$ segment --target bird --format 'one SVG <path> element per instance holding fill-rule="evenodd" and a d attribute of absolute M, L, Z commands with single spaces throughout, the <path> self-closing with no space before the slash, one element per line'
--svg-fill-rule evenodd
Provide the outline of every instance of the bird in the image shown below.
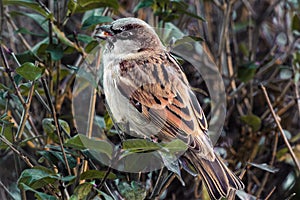
<path fill-rule="evenodd" d="M 181 67 L 176 60 L 162 43 L 154 28 L 144 21 L 137 18 L 130 17 L 118 19 L 107 25 L 102 25 L 97 28 L 94 37 L 101 40 L 105 40 L 105 44 L 102 56 L 103 72 L 103 88 L 106 101 L 113 118 L 115 122 L 119 123 L 128 124 L 130 130 L 149 139 L 154 135 L 161 141 L 171 141 L 177 138 L 187 143 L 188 149 L 185 153 L 186 158 L 188 158 L 197 172 L 201 177 L 206 187 L 211 199 L 220 199 L 228 196 L 231 190 L 240 190 L 244 189 L 244 184 L 225 164 L 220 157 L 214 151 L 213 146 L 208 134 L 208 124 L 204 113 Z"/>

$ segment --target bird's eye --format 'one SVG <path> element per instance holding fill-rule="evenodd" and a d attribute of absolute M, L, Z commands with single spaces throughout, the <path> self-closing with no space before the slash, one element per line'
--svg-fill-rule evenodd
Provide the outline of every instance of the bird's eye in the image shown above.
<path fill-rule="evenodd" d="M 124 31 L 120 33 L 120 36 L 123 38 L 128 38 L 131 34 L 132 36 L 132 33 L 128 31 Z"/>

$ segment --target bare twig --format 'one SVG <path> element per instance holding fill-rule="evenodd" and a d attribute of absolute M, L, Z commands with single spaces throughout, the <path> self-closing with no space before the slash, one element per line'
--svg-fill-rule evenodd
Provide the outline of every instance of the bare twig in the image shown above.
<path fill-rule="evenodd" d="M 9 52 L 9 51 L 5 46 L 1 45 L 0 47 L 2 60 L 3 60 L 4 66 L 11 82 L 12 83 L 15 90 L 17 96 L 21 103 L 24 108 L 26 108 L 26 104 L 24 99 L 21 94 L 19 89 L 15 82 L 13 77 L 11 73 L 11 70 L 8 64 L 8 62 L 5 55 L 3 48 L 5 48 L 5 50 Z"/>
<path fill-rule="evenodd" d="M 227 57 L 227 63 L 228 75 L 231 81 L 230 82 L 231 87 L 233 91 L 235 91 L 237 87 L 236 84 L 234 77 L 233 79 L 234 73 L 233 65 L 232 58 L 233 60 L 230 46 L 230 41 L 229 34 L 225 32 L 225 35 L 222 36 L 225 38 L 225 49 Z"/>
<path fill-rule="evenodd" d="M 268 200 L 274 192 L 276 190 L 276 186 L 274 186 L 272 190 L 270 192 L 265 199 L 266 200 Z"/>
<path fill-rule="evenodd" d="M 9 190 L 2 182 L 1 180 L 0 183 L 0 187 L 2 187 L 7 194 L 12 198 L 10 199 L 14 199 L 14 196 Z"/>
<path fill-rule="evenodd" d="M 293 100 L 291 100 L 291 101 L 284 106 L 284 107 L 279 110 L 278 110 L 277 114 L 279 115 L 277 116 L 280 116 L 284 114 L 286 112 L 297 103 Z"/>
<path fill-rule="evenodd" d="M 258 190 L 256 195 L 257 199 L 259 199 L 262 192 L 263 192 L 264 188 L 267 183 L 270 173 L 271 172 L 266 172 L 264 178 L 260 187 Z M 272 154 L 272 158 L 269 164 L 271 166 L 275 165 L 274 164 L 277 150 L 278 140 L 278 133 L 276 133 L 275 136 L 274 144 Z M 273 187 L 272 191 L 274 189 Z"/>
<path fill-rule="evenodd" d="M 232 8 L 234 3 L 235 3 L 235 0 L 231 0 L 226 4 L 224 4 L 224 8 L 225 16 L 224 23 L 223 23 L 220 35 L 220 41 L 218 49 L 218 53 L 217 66 L 218 66 L 220 71 L 222 71 L 221 68 L 223 58 L 222 58 L 224 47 L 226 41 L 226 37 L 224 36 L 228 35 L 229 28 L 230 22 L 230 16 L 232 12 Z"/>
<path fill-rule="evenodd" d="M 0 140 L 11 148 L 13 152 L 15 152 L 28 166 L 32 168 L 33 167 L 35 166 L 30 162 L 29 158 L 24 155 L 18 150 L 17 151 L 17 147 L 16 149 L 13 144 L 4 137 L 2 133 L 1 132 L 0 139 Z M 4 130 L 4 125 L 1 127 L 3 127 L 2 130 Z"/>
<path fill-rule="evenodd" d="M 95 110 L 96 100 L 97 92 L 97 88 L 92 88 L 90 100 L 89 114 L 88 119 L 88 126 L 86 132 L 87 136 L 90 138 L 92 135 L 92 130 L 94 119 Z M 97 58 L 95 62 L 96 68 L 95 66 L 95 71 L 97 71 L 99 69 L 100 65 L 101 55 L 100 57 L 100 52 L 98 52 Z M 98 77 L 94 76 L 95 79 Z"/>
<path fill-rule="evenodd" d="M 51 14 L 51 12 L 40 0 L 36 0 L 36 1 L 41 7 L 42 8 L 49 14 Z"/>
<path fill-rule="evenodd" d="M 269 108 L 274 119 L 281 134 L 282 138 L 283 138 L 286 145 L 290 153 L 295 164 L 298 169 L 299 173 L 300 171 L 300 166 L 298 161 L 296 157 L 288 140 L 285 135 L 280 123 L 278 120 L 277 116 L 273 108 L 269 98 L 265 87 L 261 84 L 260 85 L 261 87 L 263 92 Z"/>
<path fill-rule="evenodd" d="M 17 34 L 19 37 L 21 41 L 26 48 L 27 49 L 30 51 L 31 51 L 31 47 L 27 41 L 26 40 L 21 33 L 17 32 Z M 5 15 L 5 16 L 9 24 L 11 25 L 15 32 L 16 31 L 18 30 L 18 28 L 11 18 L 6 12 Z"/>
<path fill-rule="evenodd" d="M 280 96 L 276 98 L 275 102 L 273 102 L 272 107 L 276 107 L 281 101 L 286 94 L 288 90 L 289 90 L 292 83 L 292 81 L 289 81 L 286 85 L 282 90 Z M 271 110 L 267 110 L 261 115 L 261 119 L 263 119 L 267 117 L 270 111 Z"/>
<path fill-rule="evenodd" d="M 71 175 L 71 169 L 70 169 L 68 161 L 66 155 L 63 145 L 63 142 L 61 132 L 61 128 L 58 122 L 57 115 L 56 117 L 56 112 L 53 104 L 51 100 L 49 89 L 47 85 L 47 83 L 45 79 L 43 78 L 41 78 L 42 82 L 44 88 L 48 103 L 49 104 L 53 119 L 54 119 L 55 127 L 56 127 L 56 131 L 58 135 L 60 147 L 62 152 L 63 156 L 66 166 L 67 170 L 69 175 Z"/>
<path fill-rule="evenodd" d="M 169 179 L 162 189 L 161 190 L 158 196 L 159 198 L 163 193 L 169 186 L 176 177 L 176 174 L 173 174 Z"/>
<path fill-rule="evenodd" d="M 273 67 L 275 63 L 279 61 L 282 62 L 287 59 L 290 54 L 291 56 L 291 53 L 295 45 L 300 39 L 296 39 L 298 40 L 293 41 L 293 43 L 291 43 L 285 52 L 286 53 L 281 54 L 279 57 L 275 57 L 270 61 L 263 66 L 260 67 L 258 73 L 257 71 L 256 77 L 258 77 L 262 75 L 272 67 Z"/>
<path fill-rule="evenodd" d="M 34 91 L 34 86 L 35 82 L 33 81 L 32 80 L 31 86 L 27 99 L 25 103 L 25 108 L 23 108 L 21 120 L 20 125 L 19 124 L 18 129 L 16 135 L 16 139 L 21 139 L 25 126 L 26 123 L 29 116 L 29 111 L 32 99 L 32 98 Z"/>
<path fill-rule="evenodd" d="M 0 1 L 0 41 L 3 33 L 3 32 L 4 28 L 3 30 L 4 20 L 4 12 L 3 1 Z"/>
<path fill-rule="evenodd" d="M 242 0 L 243 4 L 244 4 L 248 11 L 250 11 L 250 14 L 256 16 L 257 15 L 255 11 L 252 7 L 249 1 L 245 0 Z"/>
<path fill-rule="evenodd" d="M 296 81 L 294 81 L 295 89 L 296 100 L 298 107 L 298 114 L 300 118 L 300 101 L 299 86 L 300 86 L 299 81 L 294 80 Z M 293 64 L 293 67 L 294 77 L 296 77 L 297 72 L 299 75 L 300 71 L 300 67 L 298 62 L 297 64 Z M 295 66 L 296 65 L 298 66 Z"/>

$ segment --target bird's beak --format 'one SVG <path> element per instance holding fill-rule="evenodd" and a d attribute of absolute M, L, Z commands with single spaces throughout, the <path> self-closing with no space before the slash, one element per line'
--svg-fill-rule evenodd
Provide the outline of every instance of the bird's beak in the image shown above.
<path fill-rule="evenodd" d="M 95 33 L 94 37 L 97 38 L 105 40 L 109 37 L 113 35 L 114 35 L 114 34 L 111 29 L 111 25 L 103 25 L 101 26 L 96 29 L 96 33 Z"/>

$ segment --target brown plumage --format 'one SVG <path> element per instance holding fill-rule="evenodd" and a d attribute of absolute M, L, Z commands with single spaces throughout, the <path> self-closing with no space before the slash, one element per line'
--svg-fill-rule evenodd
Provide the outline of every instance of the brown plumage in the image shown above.
<path fill-rule="evenodd" d="M 230 189 L 243 189 L 243 184 L 239 178 L 234 175 L 213 151 L 213 147 L 207 133 L 207 124 L 205 116 L 189 84 L 185 75 L 177 63 L 165 49 L 153 29 L 147 24 L 141 20 L 134 18 L 126 18 L 117 20 L 111 24 L 99 28 L 99 32 L 96 37 L 108 40 L 103 54 L 104 76 L 103 85 L 106 99 L 114 119 L 118 122 L 128 123 L 131 131 L 133 131 L 140 135 L 150 137 L 157 134 L 158 138 L 164 141 L 171 141 L 172 139 L 179 138 L 188 144 L 189 148 L 185 155 L 193 164 L 202 178 L 207 188 L 212 199 L 219 199 L 228 195 Z"/>

